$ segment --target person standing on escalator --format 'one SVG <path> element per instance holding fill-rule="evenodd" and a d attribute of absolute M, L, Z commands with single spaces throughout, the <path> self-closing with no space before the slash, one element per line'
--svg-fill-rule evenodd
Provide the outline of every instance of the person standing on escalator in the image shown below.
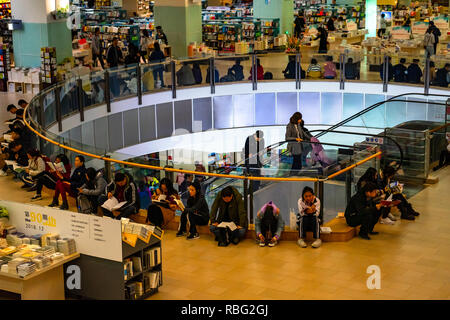
<path fill-rule="evenodd" d="M 296 112 L 291 116 L 289 124 L 286 127 L 285 140 L 288 141 L 287 148 L 288 152 L 290 152 L 293 158 L 293 161 L 291 171 L 291 175 L 297 174 L 299 172 L 295 172 L 302 169 L 302 141 L 305 139 L 301 124 L 302 120 L 302 115 L 300 112 Z"/>
<path fill-rule="evenodd" d="M 257 177 L 261 176 L 261 168 L 263 167 L 262 160 L 262 152 L 265 148 L 264 135 L 263 131 L 258 130 L 252 135 L 247 137 L 245 144 L 245 165 L 249 174 L 253 176 Z M 260 181 L 255 180 L 253 183 L 253 191 L 258 190 L 260 185 Z"/>

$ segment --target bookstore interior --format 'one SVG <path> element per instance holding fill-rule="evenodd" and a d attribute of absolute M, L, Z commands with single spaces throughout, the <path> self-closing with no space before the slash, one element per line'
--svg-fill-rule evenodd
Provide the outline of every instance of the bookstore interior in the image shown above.
<path fill-rule="evenodd" d="M 379 72 L 385 54 L 400 53 L 422 57 L 424 37 L 431 22 L 440 29 L 440 45 L 437 54 L 450 61 L 449 2 L 440 0 L 420 1 L 398 0 L 301 0 L 282 1 L 278 10 L 273 9 L 274 0 L 234 1 L 228 0 L 185 0 L 185 22 L 177 21 L 175 0 L 160 1 L 140 0 L 33 0 L 36 17 L 32 18 L 25 7 L 25 0 L 0 0 L 0 92 L 36 95 L 61 82 L 75 77 L 87 77 L 94 84 L 92 73 L 103 69 L 98 65 L 94 46 L 100 46 L 99 51 L 106 62 L 114 39 L 118 39 L 118 47 L 124 57 L 132 55 L 132 49 L 149 54 L 159 47 L 167 61 L 244 56 L 262 54 L 276 58 L 281 54 L 300 54 L 311 57 L 320 50 L 321 36 L 325 34 L 329 54 L 338 62 L 341 52 L 366 62 L 369 70 Z M 127 218 L 118 220 L 38 206 L 31 203 L 17 203 L 1 198 L 0 203 L 0 290 L 20 295 L 24 299 L 62 299 L 73 298 L 129 300 L 146 299 L 157 293 L 159 287 L 163 286 L 163 228 L 146 223 L 145 219 L 137 222 Z M 206 153 L 208 171 L 221 170 L 238 161 L 234 153 Z M 47 40 L 37 40 L 31 24 L 37 21 L 47 26 Z M 121 207 L 122 203 L 116 202 L 107 208 L 112 212 Z M 79 280 L 75 277 L 79 270 L 90 275 Z M 26 45 L 27 41 L 39 48 L 32 53 Z M 21 171 L 14 161 L 6 160 L 6 164 Z M 1 141 L 13 140 L 8 132 Z M 117 77 L 112 70 L 107 77 Z M 62 114 L 54 114 L 55 121 Z M 151 69 L 153 76 L 158 71 Z"/>

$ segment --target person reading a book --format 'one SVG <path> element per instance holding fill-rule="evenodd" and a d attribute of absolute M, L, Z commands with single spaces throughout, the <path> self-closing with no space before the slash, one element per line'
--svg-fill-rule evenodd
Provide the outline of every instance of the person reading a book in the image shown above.
<path fill-rule="evenodd" d="M 131 215 L 137 213 L 140 207 L 140 202 L 137 192 L 137 188 L 130 175 L 119 172 L 115 174 L 114 181 L 109 184 L 106 188 L 107 196 L 99 196 L 99 206 L 101 204 L 104 215 L 119 220 L 122 218 L 127 218 Z M 108 200 L 108 205 L 104 205 Z"/>
<path fill-rule="evenodd" d="M 107 184 L 106 180 L 104 179 L 102 170 L 97 171 L 93 168 L 88 168 L 86 171 L 86 181 L 78 190 L 79 195 L 78 200 L 80 203 L 80 198 L 84 197 L 88 200 L 90 204 L 91 212 L 89 213 L 97 213 L 99 197 L 105 194 L 105 191 Z"/>
<path fill-rule="evenodd" d="M 67 198 L 67 194 L 72 197 L 76 198 L 78 194 L 78 190 L 85 182 L 85 173 L 86 175 L 85 161 L 84 157 L 78 154 L 75 158 L 74 166 L 75 164 L 75 169 L 69 180 L 63 179 L 58 180 L 55 187 L 55 191 L 53 200 L 49 207 L 55 207 L 59 205 L 59 195 L 61 195 L 62 200 L 62 204 L 59 208 L 62 210 L 68 210 L 69 208 Z"/>
<path fill-rule="evenodd" d="M 402 185 L 395 181 L 392 181 L 396 173 L 395 168 L 391 166 L 387 166 L 382 172 L 382 186 L 387 197 L 391 197 L 393 201 L 401 201 L 397 206 L 401 213 L 401 219 L 410 220 L 415 220 L 415 216 L 419 216 L 419 213 L 413 209 L 412 205 L 407 201 L 405 197 L 402 193 L 403 189 Z"/>
<path fill-rule="evenodd" d="M 230 242 L 237 245 L 245 235 L 248 222 L 246 210 L 244 204 L 243 197 L 235 187 L 228 186 L 218 193 L 214 202 L 211 208 L 210 219 L 210 231 L 215 234 L 219 246 L 223 247 L 228 246 Z"/>
<path fill-rule="evenodd" d="M 20 141 L 14 141 L 9 143 L 9 148 L 2 147 L 2 152 L 0 155 L 0 176 L 7 176 L 8 166 L 12 169 L 12 165 L 8 165 L 6 161 L 13 161 L 16 165 L 24 167 L 28 166 L 28 158 L 26 153 Z"/>
<path fill-rule="evenodd" d="M 186 206 L 182 213 L 178 230 L 176 236 L 179 237 L 186 235 L 187 221 L 190 224 L 189 233 L 186 240 L 198 239 L 199 235 L 196 228 L 197 225 L 207 225 L 209 220 L 209 210 L 208 205 L 201 191 L 201 186 L 198 181 L 194 181 L 188 188 L 189 196 Z"/>
<path fill-rule="evenodd" d="M 15 116 L 14 118 L 9 119 L 4 122 L 6 126 L 7 124 L 9 128 L 9 130 L 4 133 L 6 134 L 10 133 L 11 130 L 13 126 L 12 127 L 13 122 L 17 119 L 16 116 L 16 113 L 18 109 L 15 105 L 11 104 L 7 106 L 7 112 L 8 112 Z M 1 136 L 0 141 L 4 141 L 4 138 L 2 137 Z"/>
<path fill-rule="evenodd" d="M 345 211 L 345 218 L 348 225 L 352 227 L 362 226 L 360 228 L 359 237 L 363 239 L 370 240 L 369 234 L 374 235 L 379 233 L 372 230 L 378 221 L 381 215 L 381 211 L 382 203 L 375 203 L 374 198 L 377 197 L 377 191 L 378 189 L 376 184 L 372 182 L 367 182 L 351 199 Z"/>
<path fill-rule="evenodd" d="M 377 195 L 374 199 L 375 203 L 386 199 L 386 195 L 383 190 L 384 188 L 379 178 L 378 172 L 375 168 L 371 167 L 366 170 L 366 172 L 360 178 L 357 183 L 356 187 L 359 192 L 369 181 L 377 185 Z M 381 218 L 380 223 L 382 224 L 393 225 L 397 219 L 390 213 L 390 207 L 383 206 L 381 209 Z"/>
<path fill-rule="evenodd" d="M 298 245 L 303 248 L 307 247 L 306 239 L 307 231 L 313 231 L 314 242 L 310 246 L 314 248 L 318 248 L 321 246 L 322 242 L 320 238 L 320 221 L 319 217 L 320 213 L 320 200 L 315 196 L 312 188 L 307 186 L 302 190 L 302 195 L 298 202 L 299 213 L 297 217 L 298 221 L 297 223 L 299 227 L 299 236 Z"/>
<path fill-rule="evenodd" d="M 255 226 L 256 238 L 262 248 L 267 244 L 271 247 L 275 246 L 278 242 L 281 236 L 285 224 L 280 214 L 280 209 L 271 201 L 263 206 L 258 212 L 255 221 Z"/>
<path fill-rule="evenodd" d="M 18 178 L 25 184 L 20 188 L 27 188 L 35 186 L 35 177 L 41 173 L 45 171 L 45 163 L 42 157 L 40 151 L 33 149 L 27 152 L 28 162 L 28 167 L 26 168 L 18 174 Z"/>
<path fill-rule="evenodd" d="M 180 197 L 175 189 L 174 189 L 172 181 L 168 178 L 163 178 L 160 182 L 159 188 L 156 189 L 152 196 L 152 204 L 148 207 L 148 211 L 147 220 L 153 224 L 162 227 L 167 225 L 175 216 L 175 211 L 179 209 L 179 205 L 177 203 L 180 199 Z"/>
<path fill-rule="evenodd" d="M 54 163 L 46 159 L 46 170 L 35 177 L 36 185 L 36 193 L 31 199 L 31 201 L 35 201 L 42 200 L 42 192 L 43 186 L 51 190 L 55 190 L 56 184 L 59 180 L 66 180 L 70 179 L 71 167 L 69 160 L 64 154 L 59 154 L 61 155 L 56 156 Z"/>

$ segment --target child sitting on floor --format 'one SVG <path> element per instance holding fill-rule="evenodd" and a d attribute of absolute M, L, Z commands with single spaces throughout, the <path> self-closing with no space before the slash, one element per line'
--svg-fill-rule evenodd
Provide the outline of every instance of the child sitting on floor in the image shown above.
<path fill-rule="evenodd" d="M 307 248 L 306 237 L 306 233 L 308 230 L 312 230 L 315 241 L 310 245 L 314 248 L 319 248 L 322 242 L 320 238 L 320 223 L 319 219 L 320 209 L 320 200 L 314 195 L 314 191 L 309 187 L 307 186 L 303 189 L 302 196 L 298 201 L 299 215 L 298 213 L 299 236 L 298 244 L 303 248 Z"/>

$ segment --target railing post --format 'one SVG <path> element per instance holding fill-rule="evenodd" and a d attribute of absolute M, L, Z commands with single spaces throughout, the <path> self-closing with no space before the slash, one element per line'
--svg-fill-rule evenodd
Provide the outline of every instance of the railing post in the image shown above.
<path fill-rule="evenodd" d="M 215 94 L 215 64 L 214 57 L 211 57 L 209 61 L 210 63 L 209 69 L 210 71 L 209 77 L 210 75 L 210 80 L 211 94 Z"/>
<path fill-rule="evenodd" d="M 257 90 L 257 71 L 256 54 L 252 54 L 252 87 L 254 91 Z"/>
<path fill-rule="evenodd" d="M 250 222 L 253 222 L 253 212 L 254 208 L 253 197 L 253 180 L 250 180 L 249 187 L 249 193 L 250 197 L 249 202 L 250 200 L 249 207 L 249 218 Z"/>
<path fill-rule="evenodd" d="M 340 54 L 340 90 L 344 90 L 345 88 L 345 54 Z"/>
<path fill-rule="evenodd" d="M 82 92 L 83 92 L 82 84 L 82 80 L 79 78 L 78 77 L 77 82 L 78 97 L 79 103 L 80 121 L 83 122 L 84 122 L 84 109 L 85 105 L 84 104 L 84 100 Z"/>
<path fill-rule="evenodd" d="M 424 79 L 424 94 L 427 95 L 429 94 L 430 80 L 430 59 L 427 55 L 427 57 L 425 61 Z"/>
<path fill-rule="evenodd" d="M 424 162 L 424 179 L 427 179 L 429 173 L 430 161 L 430 141 L 431 137 L 430 132 L 431 131 L 427 130 L 425 132 L 425 139 Z"/>
<path fill-rule="evenodd" d="M 386 55 L 384 55 L 383 64 L 382 66 L 383 70 L 383 92 L 387 92 L 388 90 L 388 81 L 389 73 L 388 75 L 389 69 L 389 57 Z"/>
<path fill-rule="evenodd" d="M 107 113 L 111 112 L 111 103 L 110 84 L 110 75 L 108 71 L 106 70 L 104 74 L 105 86 L 105 100 L 107 108 Z"/>
<path fill-rule="evenodd" d="M 296 57 L 296 74 L 295 72 L 296 80 L 296 89 L 299 90 L 301 89 L 301 54 L 299 53 L 297 53 L 295 59 Z"/>
<path fill-rule="evenodd" d="M 244 198 L 244 206 L 247 212 L 248 209 L 249 211 L 248 200 L 249 193 L 248 190 L 248 180 L 246 179 L 243 180 Z M 246 168 L 244 168 L 244 176 L 248 176 Z M 251 224 L 251 221 L 250 222 Z"/>
<path fill-rule="evenodd" d="M 324 198 L 324 182 L 323 180 L 319 180 L 318 184 L 319 186 L 318 196 L 321 204 L 320 207 L 320 211 L 319 216 L 321 226 L 323 223 L 323 216 Z"/>
<path fill-rule="evenodd" d="M 346 196 L 346 207 L 349 203 L 351 198 L 351 187 L 352 179 L 351 170 L 350 170 L 346 172 L 345 188 Z"/>
<path fill-rule="evenodd" d="M 141 66 L 139 62 L 137 65 L 137 91 L 138 101 L 138 105 L 142 105 L 142 77 Z"/>
<path fill-rule="evenodd" d="M 176 97 L 176 70 L 175 61 L 172 60 L 171 63 L 172 82 L 172 98 L 175 99 Z"/>
<path fill-rule="evenodd" d="M 38 118 L 38 122 L 43 130 L 44 126 L 45 128 L 45 117 L 44 102 L 44 98 L 43 94 L 40 94 L 39 99 Z M 44 149 L 44 138 L 43 140 L 40 136 L 39 139 L 39 150 L 43 151 Z"/>
<path fill-rule="evenodd" d="M 105 170 L 105 176 L 108 183 L 112 181 L 112 175 L 111 162 L 106 160 L 104 160 Z M 106 155 L 105 154 L 104 158 L 110 158 L 110 156 Z"/>
<path fill-rule="evenodd" d="M 55 103 L 56 119 L 58 123 L 58 131 L 61 132 L 62 130 L 62 123 L 61 106 L 60 93 L 61 87 L 59 86 L 58 85 L 55 89 L 54 93 L 55 95 Z"/>

